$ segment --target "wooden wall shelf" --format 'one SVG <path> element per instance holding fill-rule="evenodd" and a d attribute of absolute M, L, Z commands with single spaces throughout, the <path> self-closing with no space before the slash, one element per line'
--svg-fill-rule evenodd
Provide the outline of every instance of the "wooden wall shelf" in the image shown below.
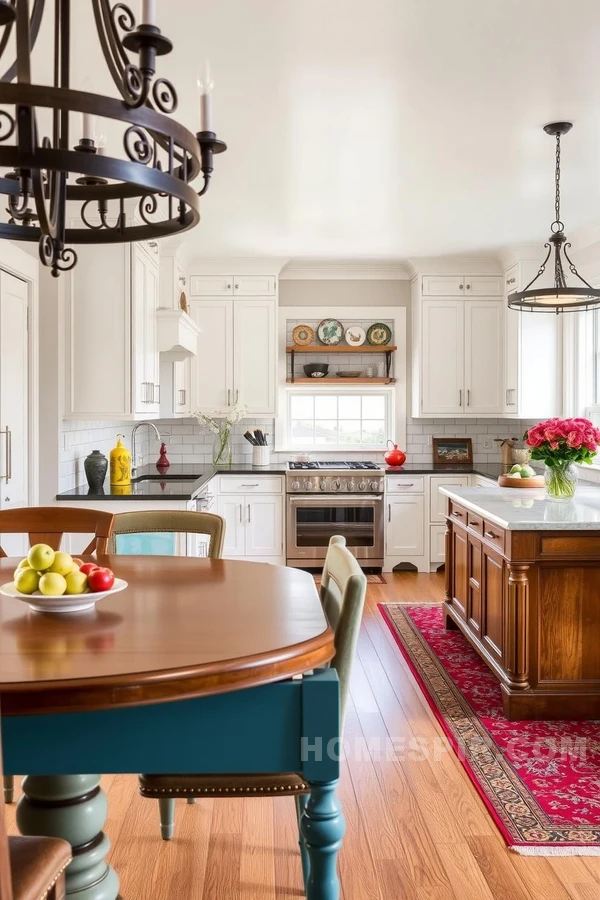
<path fill-rule="evenodd" d="M 287 377 L 286 382 L 292 384 L 310 384 L 314 386 L 323 385 L 331 385 L 335 382 L 337 385 L 352 384 L 395 384 L 396 378 L 376 377 L 367 377 L 345 378 L 326 376 L 322 378 L 304 377 L 292 379 Z"/>
<path fill-rule="evenodd" d="M 380 345 L 382 346 L 369 345 L 353 346 L 336 344 L 338 345 L 289 345 L 285 348 L 287 353 L 307 353 L 320 354 L 343 353 L 390 353 L 397 350 L 397 346 L 389 345 Z"/>

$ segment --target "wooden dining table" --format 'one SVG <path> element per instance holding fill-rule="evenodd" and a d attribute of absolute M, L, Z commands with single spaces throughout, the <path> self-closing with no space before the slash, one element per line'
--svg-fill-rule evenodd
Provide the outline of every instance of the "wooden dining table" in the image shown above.
<path fill-rule="evenodd" d="M 21 600 L 0 596 L 0 701 L 5 774 L 26 774 L 16 818 L 21 833 L 60 836 L 71 842 L 74 857 L 67 872 L 67 896 L 81 900 L 115 900 L 119 895 L 119 876 L 104 860 L 110 844 L 103 831 L 108 803 L 97 773 L 161 773 L 186 774 L 299 773 L 311 792 L 299 825 L 311 861 L 305 885 L 308 900 L 338 900 L 337 856 L 345 826 L 335 789 L 339 775 L 339 685 L 336 672 L 326 665 L 334 656 L 334 635 L 325 618 L 312 576 L 302 571 L 258 563 L 178 557 L 114 556 L 99 559 L 129 584 L 125 590 L 100 600 L 93 611 L 64 614 L 35 613 Z M 1 559 L 0 585 L 11 580 L 17 560 Z"/>

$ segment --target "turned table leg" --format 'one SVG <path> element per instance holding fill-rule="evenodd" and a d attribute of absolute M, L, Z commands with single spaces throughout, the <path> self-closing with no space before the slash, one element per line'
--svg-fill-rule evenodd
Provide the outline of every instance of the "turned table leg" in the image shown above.
<path fill-rule="evenodd" d="M 345 822 L 336 793 L 337 781 L 318 784 L 309 784 L 310 794 L 300 818 L 300 831 L 308 856 L 308 876 L 305 887 L 307 900 L 338 900 L 340 888 L 337 872 L 337 859 L 345 830 Z"/>
<path fill-rule="evenodd" d="M 43 835 L 63 838 L 72 845 L 73 859 L 68 867 L 66 875 L 66 897 L 81 900 L 116 900 L 119 893 L 119 880 L 114 870 L 106 863 L 105 858 L 111 844 L 102 830 L 107 816 L 107 798 L 99 785 L 100 775 L 84 775 L 64 776 L 25 776 L 23 783 L 23 794 L 17 805 L 17 824 L 22 835 Z"/>

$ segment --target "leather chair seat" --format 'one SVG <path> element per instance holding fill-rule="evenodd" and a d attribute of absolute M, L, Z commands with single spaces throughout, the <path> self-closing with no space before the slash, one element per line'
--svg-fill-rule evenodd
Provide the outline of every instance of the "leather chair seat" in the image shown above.
<path fill-rule="evenodd" d="M 221 775 L 199 775 L 189 774 L 169 775 L 165 774 L 157 775 L 142 774 L 139 778 L 141 796 L 149 798 L 200 798 L 231 795 L 240 796 L 256 796 L 295 795 L 307 793 L 307 786 L 301 776 L 293 773 L 282 774 L 247 774 L 225 776 Z"/>
<path fill-rule="evenodd" d="M 9 852 L 14 900 L 45 900 L 63 872 L 71 859 L 71 847 L 67 842 L 59 839 L 44 837 L 17 837 L 9 837 Z"/>

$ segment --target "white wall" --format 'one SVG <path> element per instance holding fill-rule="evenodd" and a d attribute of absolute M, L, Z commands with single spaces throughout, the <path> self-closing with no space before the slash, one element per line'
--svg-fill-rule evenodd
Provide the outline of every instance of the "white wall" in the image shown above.
<path fill-rule="evenodd" d="M 329 308 L 336 306 L 354 306 L 358 307 L 395 306 L 411 307 L 411 288 L 409 280 L 315 280 L 311 279 L 287 280 L 279 281 L 279 306 L 323 306 L 323 317 L 329 315 Z"/>

